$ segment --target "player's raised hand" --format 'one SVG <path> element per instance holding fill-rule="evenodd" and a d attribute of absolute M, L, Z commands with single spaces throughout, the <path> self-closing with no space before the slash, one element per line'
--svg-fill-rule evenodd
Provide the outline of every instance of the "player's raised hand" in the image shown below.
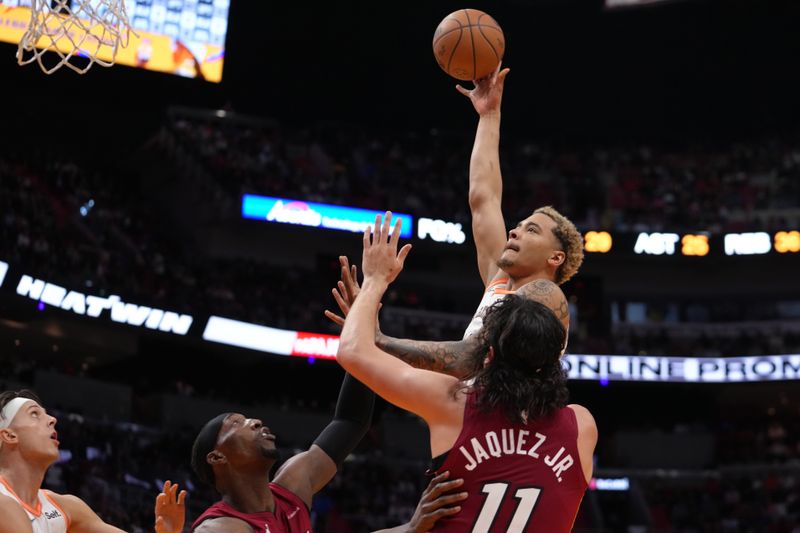
<path fill-rule="evenodd" d="M 164 484 L 162 492 L 157 496 L 155 506 L 155 529 L 156 533 L 181 533 L 183 529 L 185 518 L 185 503 L 186 491 L 184 490 L 177 494 L 178 488 L 177 484 L 173 485 L 168 479 Z"/>
<path fill-rule="evenodd" d="M 426 533 L 431 530 L 439 519 L 458 513 L 462 508 L 457 504 L 467 498 L 467 492 L 453 492 L 464 483 L 462 478 L 449 481 L 445 481 L 449 476 L 449 472 L 446 471 L 433 478 L 424 492 L 412 518 L 408 525 L 407 530 L 411 533 Z"/>
<path fill-rule="evenodd" d="M 501 104 L 505 78 L 511 69 L 506 68 L 502 69 L 499 63 L 497 69 L 491 75 L 481 79 L 473 81 L 474 87 L 470 90 L 466 89 L 460 85 L 456 85 L 456 89 L 462 94 L 470 98 L 475 109 L 481 116 L 499 112 Z"/>
<path fill-rule="evenodd" d="M 340 256 L 339 259 L 341 267 L 341 279 L 338 285 L 339 289 L 346 298 L 347 301 L 352 305 L 360 289 L 357 277 L 357 265 L 349 265 L 349 259 L 345 256 Z"/>
<path fill-rule="evenodd" d="M 401 218 L 395 221 L 394 230 L 390 231 L 392 219 L 391 211 L 386 211 L 382 225 L 380 215 L 376 216 L 374 227 L 368 227 L 365 231 L 363 237 L 363 244 L 362 269 L 365 279 L 372 278 L 391 283 L 402 270 L 405 259 L 411 249 L 411 244 L 405 244 L 398 253 L 397 249 L 401 227 Z"/>
<path fill-rule="evenodd" d="M 338 325 L 343 327 L 345 319 L 360 289 L 357 279 L 357 269 L 356 265 L 349 265 L 349 259 L 345 256 L 340 256 L 339 260 L 341 268 L 341 279 L 332 290 L 332 294 L 342 314 L 340 315 L 326 309 L 324 312 L 325 316 Z"/>

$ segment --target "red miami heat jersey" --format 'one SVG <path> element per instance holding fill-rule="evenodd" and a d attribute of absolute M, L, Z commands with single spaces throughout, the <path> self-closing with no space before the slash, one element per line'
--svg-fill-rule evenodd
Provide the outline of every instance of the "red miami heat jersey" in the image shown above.
<path fill-rule="evenodd" d="M 254 533 L 312 533 L 311 520 L 308 508 L 300 498 L 290 491 L 274 483 L 270 483 L 269 488 L 273 493 L 275 505 L 275 512 L 243 513 L 238 511 L 224 502 L 220 501 L 210 507 L 193 523 L 191 531 L 195 530 L 203 521 L 214 518 L 227 517 L 237 518 L 245 522 L 252 527 Z"/>
<path fill-rule="evenodd" d="M 432 531 L 453 533 L 524 532 L 558 533 L 570 531 L 587 486 L 578 451 L 577 440 L 578 435 L 577 420 L 573 410 L 565 406 L 549 417 L 523 424 L 512 423 L 500 409 L 484 413 L 475 407 L 475 393 L 470 393 L 466 403 L 462 431 L 437 473 L 450 471 L 450 479 L 464 478 L 464 485 L 457 490 L 467 492 L 469 496 L 461 505 L 461 510 L 457 515 L 439 520 Z"/>

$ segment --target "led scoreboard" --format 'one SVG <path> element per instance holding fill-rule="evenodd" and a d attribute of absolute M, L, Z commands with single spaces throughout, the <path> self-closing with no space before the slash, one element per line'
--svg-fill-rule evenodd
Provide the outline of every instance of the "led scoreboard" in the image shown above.
<path fill-rule="evenodd" d="M 119 50 L 115 63 L 215 82 L 221 82 L 225 48 L 230 0 L 126 0 L 126 11 L 132 28 L 138 36 L 131 32 L 128 46 Z M 0 41 L 18 43 L 29 24 L 31 0 L 0 0 Z M 104 54 L 102 50 L 98 55 L 102 59 L 110 60 L 110 53 Z M 71 8 L 77 11 L 76 1 L 71 0 Z"/>
<path fill-rule="evenodd" d="M 131 25 L 137 32 L 151 37 L 141 40 L 137 50 L 136 58 L 137 66 L 170 72 L 189 77 L 202 77 L 209 81 L 221 81 L 230 0 L 127 0 Z M 168 42 L 169 50 L 164 49 L 164 37 Z M 163 41 L 158 44 L 153 37 Z"/>

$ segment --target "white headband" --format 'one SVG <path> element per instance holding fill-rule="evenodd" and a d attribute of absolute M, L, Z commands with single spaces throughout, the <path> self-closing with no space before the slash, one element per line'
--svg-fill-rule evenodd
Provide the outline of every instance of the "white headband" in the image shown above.
<path fill-rule="evenodd" d="M 7 403 L 0 413 L 0 429 L 4 429 L 8 428 L 21 407 L 28 402 L 34 402 L 36 401 L 29 398 L 17 397 Z"/>

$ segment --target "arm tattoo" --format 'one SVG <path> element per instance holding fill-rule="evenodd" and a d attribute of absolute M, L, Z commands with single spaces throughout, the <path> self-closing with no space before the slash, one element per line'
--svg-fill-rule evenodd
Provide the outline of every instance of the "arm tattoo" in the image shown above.
<path fill-rule="evenodd" d="M 557 284 L 551 281 L 543 279 L 539 279 L 528 283 L 518 290 L 517 294 L 543 304 L 552 310 L 559 320 L 566 320 L 569 316 L 569 310 L 567 301 L 565 296 Z"/>
<path fill-rule="evenodd" d="M 417 341 L 406 339 L 399 339 L 380 334 L 376 340 L 378 347 L 396 357 L 417 368 L 438 372 L 461 378 L 466 375 L 468 364 L 467 364 L 473 343 L 469 340 L 463 341 Z"/>

